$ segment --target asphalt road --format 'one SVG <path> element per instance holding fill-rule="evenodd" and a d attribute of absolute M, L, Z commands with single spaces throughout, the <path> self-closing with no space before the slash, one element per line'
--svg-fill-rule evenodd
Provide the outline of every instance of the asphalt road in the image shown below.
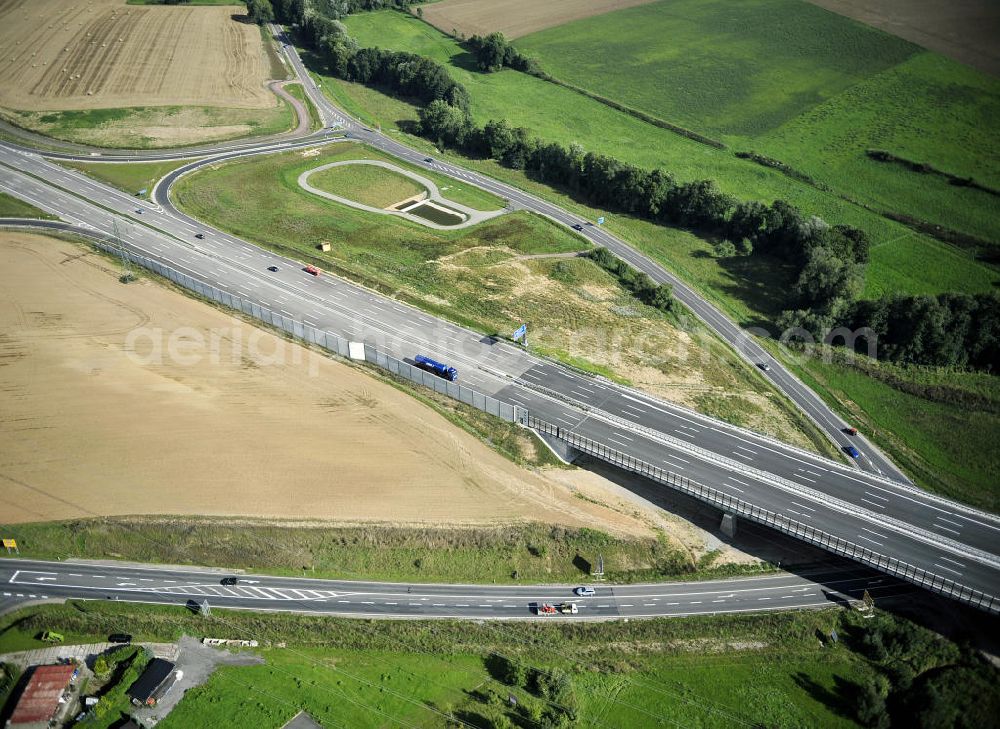
<path fill-rule="evenodd" d="M 132 221 L 119 227 L 128 246 L 199 279 L 308 324 L 372 346 L 405 360 L 421 352 L 459 367 L 461 383 L 529 410 L 533 415 L 674 472 L 874 550 L 995 596 L 1000 580 L 1000 519 L 769 439 L 532 356 L 521 349 L 438 320 L 414 308 L 333 277 L 306 275 L 297 263 L 210 228 L 175 211 L 169 199 L 170 184 L 186 171 L 225 159 L 321 144 L 321 137 L 224 152 L 175 171 L 158 186 L 153 203 L 143 202 L 10 144 L 0 144 L 0 188 L 85 229 L 113 233 L 113 221 Z M 402 157 L 418 154 L 376 134 L 364 141 Z M 352 121 L 319 103 L 325 121 L 340 124 L 356 135 Z M 484 187 L 500 184 L 460 170 L 453 172 Z"/>
<path fill-rule="evenodd" d="M 866 588 L 876 601 L 918 592 L 907 584 L 858 567 L 830 567 L 803 573 L 704 581 L 632 585 L 595 585 L 594 597 L 577 597 L 573 585 L 540 585 L 508 586 L 382 583 L 239 574 L 237 585 L 222 585 L 222 580 L 237 574 L 213 569 L 118 565 L 77 561 L 53 562 L 0 558 L 0 613 L 31 600 L 74 598 L 179 605 L 207 601 L 210 607 L 275 612 L 298 612 L 358 617 L 411 618 L 590 620 L 747 612 L 829 606 L 860 598 Z M 576 603 L 578 614 L 537 615 L 538 604 Z"/>

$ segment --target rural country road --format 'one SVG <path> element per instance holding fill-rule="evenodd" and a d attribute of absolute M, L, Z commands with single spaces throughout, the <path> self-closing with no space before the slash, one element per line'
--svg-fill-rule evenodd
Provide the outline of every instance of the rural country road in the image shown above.
<path fill-rule="evenodd" d="M 30 601 L 66 599 L 111 600 L 172 605 L 208 602 L 210 607 L 278 612 L 298 612 L 357 617 L 409 618 L 590 620 L 752 612 L 782 609 L 828 607 L 859 599 L 867 589 L 876 601 L 918 592 L 908 584 L 853 565 L 815 569 L 798 575 L 790 573 L 720 580 L 628 585 L 591 584 L 597 593 L 591 597 L 577 597 L 573 585 L 510 585 L 414 584 L 331 580 L 246 574 L 206 568 L 188 568 L 78 561 L 52 562 L 5 558 L 0 559 L 0 613 Z M 577 604 L 577 615 L 538 616 L 536 612 L 538 603 L 559 604 L 570 602 Z M 223 585 L 222 580 L 237 576 L 237 585 Z"/>
<path fill-rule="evenodd" d="M 896 559 L 897 573 L 916 580 L 915 567 L 934 574 L 933 588 L 953 595 L 955 585 L 983 593 L 975 598 L 989 609 L 1000 610 L 996 597 L 1000 582 L 1000 518 L 781 443 L 534 356 L 521 349 L 429 316 L 417 309 L 332 276 L 307 276 L 299 263 L 210 228 L 176 210 L 168 197 L 171 184 L 180 176 L 203 165 L 255 154 L 310 147 L 328 138 L 329 127 L 319 136 L 220 153 L 177 169 L 158 184 L 150 204 L 46 160 L 45 156 L 8 143 L 0 143 L 0 189 L 65 219 L 77 233 L 110 235 L 117 225 L 128 248 L 242 300 L 251 301 L 298 322 L 369 345 L 403 360 L 423 352 L 459 367 L 462 384 L 529 412 L 535 417 L 730 495 L 871 551 L 873 563 Z M 339 124 L 353 137 L 409 161 L 433 167 L 512 199 L 516 205 L 536 200 L 490 179 L 433 162 L 429 163 L 418 153 L 361 127 L 315 96 L 324 125 Z M 537 200 L 533 209 L 568 224 L 574 218 L 552 206 Z M 596 226 L 583 229 L 599 243 L 612 246 Z"/>

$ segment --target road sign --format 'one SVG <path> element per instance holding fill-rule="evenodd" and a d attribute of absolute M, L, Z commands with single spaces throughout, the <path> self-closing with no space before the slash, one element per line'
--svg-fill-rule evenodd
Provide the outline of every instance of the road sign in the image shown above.
<path fill-rule="evenodd" d="M 516 341 L 523 338 L 526 342 L 526 335 L 527 329 L 526 324 L 522 324 L 512 335 L 512 340 Z"/>
<path fill-rule="evenodd" d="M 17 549 L 16 540 L 4 538 L 2 541 L 4 547 L 10 549 Z"/>
<path fill-rule="evenodd" d="M 605 221 L 605 217 L 604 216 L 600 216 L 597 220 L 598 225 L 603 225 Z"/>

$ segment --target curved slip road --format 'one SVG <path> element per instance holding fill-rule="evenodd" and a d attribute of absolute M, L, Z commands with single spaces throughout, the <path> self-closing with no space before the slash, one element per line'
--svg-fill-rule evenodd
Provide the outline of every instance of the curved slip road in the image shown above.
<path fill-rule="evenodd" d="M 3 558 L 0 562 L 0 613 L 37 600 L 88 599 L 178 605 L 208 601 L 210 607 L 276 612 L 298 612 L 351 617 L 485 619 L 601 620 L 767 611 L 781 609 L 828 607 L 860 598 L 867 589 L 876 600 L 917 592 L 905 583 L 857 567 L 829 567 L 801 573 L 704 581 L 630 585 L 596 584 L 594 597 L 576 597 L 573 585 L 533 585 L 515 586 L 381 583 L 238 574 L 238 585 L 223 585 L 221 581 L 236 574 L 216 569 L 126 565 L 80 561 L 53 562 Z M 578 614 L 537 615 L 536 606 L 541 603 L 557 604 L 571 602 L 577 605 Z"/>

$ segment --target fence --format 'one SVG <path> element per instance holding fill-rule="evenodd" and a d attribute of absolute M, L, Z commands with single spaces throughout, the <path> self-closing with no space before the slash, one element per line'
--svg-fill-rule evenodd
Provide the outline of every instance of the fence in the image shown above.
<path fill-rule="evenodd" d="M 993 613 L 1000 613 L 1000 599 L 897 559 L 889 557 L 707 486 L 702 485 L 611 448 L 603 444 L 534 417 L 527 411 L 454 382 L 450 382 L 377 350 L 369 345 L 364 345 L 365 360 L 413 382 L 430 388 L 489 414 L 562 439 L 575 449 L 690 495 L 725 511 L 765 525 L 839 555 L 847 557 L 930 590 Z M 221 290 L 147 257 L 129 251 L 125 254 L 133 262 L 205 297 L 283 330 L 293 336 L 343 357 L 349 357 L 349 340 L 284 316 L 251 301 Z M 91 236 L 101 248 L 116 255 L 123 254 L 114 242 L 100 236 Z"/>

